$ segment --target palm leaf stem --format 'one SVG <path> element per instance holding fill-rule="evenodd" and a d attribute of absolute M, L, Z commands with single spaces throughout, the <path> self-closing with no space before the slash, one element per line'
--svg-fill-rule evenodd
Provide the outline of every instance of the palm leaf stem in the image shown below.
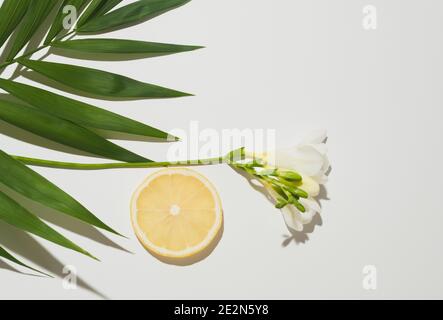
<path fill-rule="evenodd" d="M 1 70 L 8 66 L 18 62 L 20 59 L 28 57 L 40 51 L 49 47 L 50 47 L 53 42 L 59 41 L 75 33 L 75 29 L 58 38 L 54 40 L 47 44 L 44 44 L 36 48 L 24 53 L 22 56 L 17 57 L 11 61 L 7 61 L 1 64 L 0 65 L 0 70 Z"/>

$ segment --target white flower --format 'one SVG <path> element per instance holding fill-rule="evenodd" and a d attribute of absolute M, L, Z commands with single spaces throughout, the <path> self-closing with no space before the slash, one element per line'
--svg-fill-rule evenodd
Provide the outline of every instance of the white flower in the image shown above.
<path fill-rule="evenodd" d="M 317 202 L 317 201 L 312 198 L 304 199 L 302 198 L 298 201 L 306 208 L 306 212 L 301 212 L 293 205 L 288 205 L 281 209 L 284 220 L 286 224 L 289 228 L 299 232 L 303 231 L 303 225 L 308 224 L 312 221 L 313 217 L 318 213 L 321 213 L 321 208 Z"/>
<path fill-rule="evenodd" d="M 327 148 L 325 143 L 326 135 L 325 131 L 322 130 L 313 132 L 302 140 L 297 146 L 275 150 L 271 157 L 268 153 L 267 160 L 269 165 L 274 167 L 293 170 L 299 173 L 303 176 L 311 178 L 317 183 L 322 184 L 327 181 L 326 173 L 330 167 L 327 155 Z"/>
<path fill-rule="evenodd" d="M 300 198 L 299 202 L 305 207 L 306 211 L 302 212 L 293 205 L 286 205 L 282 210 L 283 217 L 288 227 L 299 232 L 303 230 L 303 225 L 310 223 L 315 215 L 321 212 L 321 208 L 315 198 L 319 195 L 320 189 L 320 185 L 326 183 L 327 179 L 326 174 L 330 166 L 327 154 L 327 150 L 325 142 L 326 136 L 326 131 L 317 131 L 304 138 L 301 143 L 294 147 L 276 150 L 272 155 L 268 154 L 266 158 L 267 165 L 281 169 L 292 170 L 302 175 L 302 185 L 299 187 L 309 194 L 309 199 Z"/>

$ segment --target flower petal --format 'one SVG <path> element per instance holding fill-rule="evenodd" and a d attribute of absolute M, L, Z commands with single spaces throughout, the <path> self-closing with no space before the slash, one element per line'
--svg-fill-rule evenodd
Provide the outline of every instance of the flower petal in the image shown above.
<path fill-rule="evenodd" d="M 318 213 L 311 209 L 303 213 L 300 213 L 298 218 L 299 220 L 303 225 L 308 224 L 312 221 L 313 217 Z"/>
<path fill-rule="evenodd" d="M 312 178 L 320 185 L 323 185 L 327 183 L 328 179 L 328 176 L 324 174 L 319 174 L 321 175 L 318 175 Z"/>
<path fill-rule="evenodd" d="M 303 174 L 311 176 L 314 176 L 318 174 L 323 166 L 324 162 L 324 157 L 314 148 L 310 146 L 295 147 L 297 148 L 284 149 L 277 151 L 275 162 L 275 165 L 280 168 L 291 169 Z"/>
<path fill-rule="evenodd" d="M 309 196 L 314 197 L 318 196 L 320 192 L 320 186 L 318 182 L 314 179 L 308 176 L 303 175 L 302 178 L 302 185 L 299 187 L 303 190 L 307 192 Z"/>
<path fill-rule="evenodd" d="M 306 207 L 304 208 L 310 208 L 306 211 L 311 211 L 311 210 L 317 213 L 321 213 L 321 211 L 322 211 L 320 206 L 316 200 L 312 198 L 304 199 L 302 198 L 299 200 L 302 205 Z"/>
<path fill-rule="evenodd" d="M 302 140 L 300 144 L 302 145 L 305 144 L 320 144 L 324 142 L 327 136 L 327 131 L 324 129 L 318 129 L 320 130 L 315 130 L 306 135 Z"/>
<path fill-rule="evenodd" d="M 285 222 L 288 227 L 289 228 L 299 232 L 303 230 L 303 224 L 300 220 L 300 216 L 296 215 L 299 213 L 297 209 L 293 206 L 292 205 L 288 205 L 281 209 L 283 217 Z"/>
<path fill-rule="evenodd" d="M 327 148 L 326 144 L 322 143 L 318 144 L 310 144 L 311 147 L 315 148 L 318 152 L 324 156 L 326 156 L 327 152 L 328 152 L 328 148 Z"/>

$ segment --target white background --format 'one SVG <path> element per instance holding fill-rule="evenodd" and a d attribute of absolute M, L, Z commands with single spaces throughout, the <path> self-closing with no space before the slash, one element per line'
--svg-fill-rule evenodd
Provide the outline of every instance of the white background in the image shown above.
<path fill-rule="evenodd" d="M 225 220 L 223 237 L 211 255 L 193 266 L 167 265 L 157 260 L 144 250 L 133 235 L 129 217 L 129 199 L 136 187 L 152 170 L 139 169 L 90 172 L 36 169 L 78 199 L 107 223 L 130 237 L 124 239 L 101 233 L 53 212 L 41 215 L 76 242 L 100 258 L 100 263 L 41 240 L 34 239 L 0 223 L 0 243 L 25 258 L 31 264 L 59 276 L 53 279 L 24 275 L 27 271 L 0 261 L 0 298 L 111 298 L 248 299 L 353 298 L 443 298 L 442 221 L 441 188 L 442 144 L 442 2 L 437 0 L 404 1 L 316 0 L 229 0 L 217 1 L 195 0 L 187 5 L 144 24 L 103 36 L 153 41 L 205 45 L 206 49 L 173 56 L 123 62 L 80 61 L 52 55 L 47 61 L 70 62 L 105 70 L 196 94 L 193 98 L 120 102 L 83 100 L 167 130 L 178 128 L 187 129 L 191 120 L 198 120 L 201 128 L 276 128 L 279 144 L 287 144 L 307 128 L 327 128 L 332 171 L 322 215 L 296 239 L 291 238 L 278 211 L 242 177 L 226 166 L 198 168 L 216 185 L 223 201 Z M 102 161 L 42 148 L 49 143 L 1 123 L 1 148 L 12 154 L 76 161 Z M 169 145 L 118 141 L 124 146 L 154 159 L 164 159 Z M 81 279 L 78 290 L 62 289 L 63 265 L 75 265 Z M 362 28 L 363 8 L 368 3 L 378 8 L 378 30 L 367 31 Z M 364 291 L 362 270 L 366 264 L 377 267 L 377 291 Z M 14 137 L 41 143 L 42 147 L 33 146 Z"/>

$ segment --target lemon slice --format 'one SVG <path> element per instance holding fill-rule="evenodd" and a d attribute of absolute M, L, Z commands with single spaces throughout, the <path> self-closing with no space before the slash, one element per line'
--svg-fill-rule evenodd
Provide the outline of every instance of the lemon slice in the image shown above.
<path fill-rule="evenodd" d="M 221 228 L 223 219 L 221 202 L 217 192 L 211 183 L 202 175 L 192 170 L 183 168 L 167 168 L 150 175 L 139 187 L 133 195 L 131 203 L 131 221 L 137 237 L 146 249 L 162 257 L 173 258 L 184 258 L 193 256 L 202 251 L 210 245 L 216 237 Z"/>

